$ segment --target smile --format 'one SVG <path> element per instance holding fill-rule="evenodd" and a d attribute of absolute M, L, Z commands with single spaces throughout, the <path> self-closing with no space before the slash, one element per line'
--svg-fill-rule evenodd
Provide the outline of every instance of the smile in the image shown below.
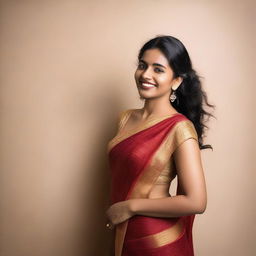
<path fill-rule="evenodd" d="M 142 88 L 152 88 L 156 87 L 156 85 L 149 83 L 140 82 Z"/>

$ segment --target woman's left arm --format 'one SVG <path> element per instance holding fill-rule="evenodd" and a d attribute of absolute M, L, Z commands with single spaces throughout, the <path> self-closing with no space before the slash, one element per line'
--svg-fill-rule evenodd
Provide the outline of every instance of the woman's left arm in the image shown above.
<path fill-rule="evenodd" d="M 198 142 L 192 138 L 186 140 L 179 147 L 178 146 L 173 154 L 177 172 L 177 176 L 179 185 L 182 189 L 182 194 L 170 197 L 149 199 L 132 199 L 128 200 L 130 209 L 133 214 L 157 217 L 175 217 L 196 214 L 200 214 L 205 211 L 207 203 L 207 194 L 204 174 L 202 165 L 200 149 L 199 150 Z"/>
<path fill-rule="evenodd" d="M 113 204 L 106 212 L 109 220 L 115 225 L 120 223 L 130 218 L 134 215 L 140 215 L 156 217 L 176 217 L 202 213 L 205 211 L 207 203 L 207 196 L 206 187 L 202 164 L 200 151 L 198 143 L 195 139 L 191 138 L 186 140 L 178 146 L 173 154 L 176 166 L 179 189 L 179 194 L 175 196 L 160 198 L 148 199 L 146 198 L 130 199 Z"/>

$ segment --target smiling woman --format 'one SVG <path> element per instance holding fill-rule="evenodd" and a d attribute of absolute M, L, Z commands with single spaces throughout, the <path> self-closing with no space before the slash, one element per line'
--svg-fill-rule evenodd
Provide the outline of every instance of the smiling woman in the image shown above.
<path fill-rule="evenodd" d="M 143 98 L 150 96 L 155 98 L 170 92 L 171 88 L 176 89 L 182 81 L 181 77 L 174 79 L 174 74 L 171 68 L 168 64 L 167 60 L 163 53 L 159 49 L 151 49 L 146 51 L 141 59 L 139 59 L 139 63 L 137 69 L 135 73 L 135 79 L 138 86 L 140 97 Z M 157 90 L 147 90 L 152 94 L 144 94 L 144 89 L 154 88 Z"/>
<path fill-rule="evenodd" d="M 172 255 L 181 256 L 194 256 L 192 233 L 193 222 L 196 214 L 200 214 L 205 211 L 207 203 L 207 196 L 205 180 L 201 158 L 200 149 L 213 148 L 209 145 L 203 145 L 202 137 L 205 126 L 202 122 L 204 115 L 211 115 L 202 108 L 203 104 L 214 107 L 207 102 L 206 94 L 202 91 L 200 81 L 196 73 L 192 68 L 189 56 L 183 44 L 176 38 L 169 36 L 159 36 L 146 43 L 139 52 L 138 63 L 134 76 L 140 98 L 144 100 L 144 107 L 140 109 L 130 109 L 122 111 L 119 116 L 117 135 L 109 142 L 107 150 L 109 159 L 111 174 L 111 205 L 106 213 L 108 219 L 107 227 L 115 230 L 115 256 L 147 256 L 151 255 L 158 256 Z M 168 193 L 172 180 L 177 176 L 178 182 L 177 193 L 174 197 Z"/>

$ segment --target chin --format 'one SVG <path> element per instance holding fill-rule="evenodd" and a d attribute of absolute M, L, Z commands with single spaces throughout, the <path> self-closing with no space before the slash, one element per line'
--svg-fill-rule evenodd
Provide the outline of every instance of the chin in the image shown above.
<path fill-rule="evenodd" d="M 150 95 L 146 95 L 142 93 L 141 95 L 139 92 L 140 99 L 151 99 L 156 98 L 154 96 Z"/>

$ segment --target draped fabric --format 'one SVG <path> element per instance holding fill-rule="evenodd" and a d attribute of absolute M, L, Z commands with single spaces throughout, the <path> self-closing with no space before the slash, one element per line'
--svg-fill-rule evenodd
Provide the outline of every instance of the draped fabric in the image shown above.
<path fill-rule="evenodd" d="M 142 125 L 128 131 L 121 130 L 134 109 L 130 109 L 121 113 L 118 131 L 116 136 L 109 142 L 107 148 L 111 178 L 111 204 L 122 201 L 134 198 L 149 198 L 149 194 L 152 188 L 163 171 L 173 159 L 173 153 L 178 146 L 186 140 L 192 138 L 198 141 L 197 133 L 192 122 L 181 113 L 148 120 Z M 194 256 L 193 249 L 192 228 L 195 215 L 176 217 L 152 217 L 140 215 L 134 215 L 133 217 L 115 226 L 115 256 Z M 173 233 L 174 228 L 179 231 L 179 235 L 175 237 Z M 176 172 L 175 166 L 169 172 Z"/>

